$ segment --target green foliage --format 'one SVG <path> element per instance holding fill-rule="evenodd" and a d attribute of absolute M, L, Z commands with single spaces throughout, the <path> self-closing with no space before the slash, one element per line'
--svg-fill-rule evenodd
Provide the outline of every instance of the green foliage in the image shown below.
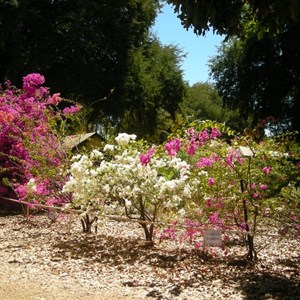
<path fill-rule="evenodd" d="M 288 23 L 299 23 L 300 19 L 300 6 L 298 0 L 288 0 L 284 1 L 278 0 L 263 1 L 255 0 L 239 0 L 233 1 L 229 0 L 219 1 L 193 0 L 167 0 L 167 3 L 172 4 L 176 13 L 181 20 L 183 26 L 187 29 L 193 27 L 195 33 L 205 35 L 206 32 L 212 28 L 216 32 L 220 34 L 235 35 L 240 35 L 245 27 L 241 26 L 241 22 L 252 23 L 248 28 L 255 29 L 259 26 L 259 31 L 271 35 L 275 34 Z"/>
<path fill-rule="evenodd" d="M 204 35 L 210 28 L 211 25 L 216 33 L 222 34 L 234 31 L 237 24 L 238 24 L 240 15 L 243 5 L 243 1 L 207 1 L 203 0 L 199 1 L 191 0 L 167 0 L 167 3 L 174 4 L 174 10 L 178 15 L 181 20 L 183 26 L 187 29 L 193 26 L 195 34 Z"/>
<path fill-rule="evenodd" d="M 300 125 L 298 115 L 300 100 L 300 93 L 299 89 L 300 79 L 299 75 L 300 63 L 298 55 L 300 42 L 297 35 L 298 29 L 286 27 L 281 33 L 271 39 L 267 37 L 260 38 L 253 36 L 244 41 L 233 39 L 224 43 L 219 49 L 219 54 L 210 61 L 211 75 L 224 102 L 227 106 L 240 110 L 242 119 L 248 119 L 252 127 L 256 125 L 260 120 L 265 119 L 269 116 L 274 116 L 276 120 L 276 125 L 271 128 L 279 133 L 296 130 L 300 133 Z"/>
<path fill-rule="evenodd" d="M 241 120 L 237 121 L 239 113 L 238 110 L 231 110 L 228 108 L 224 107 L 223 102 L 216 89 L 213 84 L 207 83 L 195 83 L 192 87 L 188 87 L 184 100 L 181 104 L 180 107 L 183 114 L 188 121 L 189 122 L 193 121 L 197 119 L 202 120 L 206 120 L 208 119 L 216 121 L 220 123 L 226 123 L 230 127 L 236 130 L 241 129 Z"/>
<path fill-rule="evenodd" d="M 132 49 L 138 48 L 145 40 L 150 27 L 154 21 L 156 14 L 157 2 L 152 0 L 94 0 L 54 1 L 20 0 L 16 2 L 0 1 L 0 83 L 8 78 L 14 82 L 18 82 L 22 76 L 33 71 L 43 73 L 47 79 L 47 84 L 54 91 L 59 89 L 64 97 L 77 98 L 88 104 L 94 103 L 97 99 L 103 98 L 109 94 L 111 90 L 115 90 L 108 103 L 104 102 L 96 102 L 94 106 L 94 118 L 102 110 L 107 114 L 118 116 L 123 112 L 126 103 L 123 90 L 125 79 L 128 75 L 128 68 L 131 61 Z"/>
<path fill-rule="evenodd" d="M 272 220 L 274 221 L 278 229 L 279 227 L 278 233 L 284 236 L 286 234 L 299 237 L 300 233 L 300 198 L 299 177 L 298 182 L 292 181 L 286 186 L 282 188 L 279 194 L 276 198 L 270 199 L 269 204 L 271 211 L 267 213 L 272 214 Z M 270 217 L 269 215 L 266 216 Z"/>
<path fill-rule="evenodd" d="M 295 0 L 282 1 L 278 0 L 262 1 L 252 0 L 222 1 L 170 0 L 166 2 L 174 4 L 174 9 L 185 28 L 194 27 L 194 31 L 198 34 L 204 34 L 210 29 L 218 33 L 227 35 L 226 40 L 219 52 L 218 56 L 211 61 L 211 75 L 216 82 L 216 86 L 225 104 L 233 110 L 239 109 L 244 124 L 240 127 L 250 123 L 253 128 L 260 119 L 264 119 L 271 115 L 277 119 L 276 129 L 277 133 L 296 130 L 300 133 L 300 122 L 297 115 L 300 110 L 300 98 L 299 94 L 300 78 L 299 74 L 300 66 L 299 58 L 300 6 L 299 1 Z"/>
<path fill-rule="evenodd" d="M 89 128 L 104 129 L 104 136 L 108 131 L 121 130 L 136 133 L 140 136 L 146 137 L 161 136 L 155 133 L 158 125 L 158 119 L 162 120 L 162 115 L 167 114 L 173 119 L 183 94 L 184 86 L 180 67 L 181 53 L 175 46 L 161 46 L 157 39 L 149 35 L 150 27 L 154 22 L 160 1 L 146 0 L 98 0 L 51 1 L 21 0 L 15 3 L 6 1 L 0 3 L 0 82 L 8 78 L 16 83 L 22 75 L 32 71 L 44 73 L 51 90 L 59 90 L 64 97 L 75 99 L 85 106 L 88 116 L 86 120 Z M 168 129 L 168 124 L 162 130 Z"/>
<path fill-rule="evenodd" d="M 126 106 L 125 111 L 120 121 L 119 128 L 120 131 L 133 132 L 140 137 L 146 137 L 152 140 L 158 140 L 163 136 L 162 132 L 170 127 L 170 119 L 175 119 L 175 114 L 183 97 L 185 91 L 185 87 L 180 66 L 182 55 L 180 50 L 175 46 L 170 45 L 166 46 L 162 46 L 156 37 L 151 37 L 143 46 L 135 50 L 132 57 L 132 62 L 130 65 L 129 75 L 126 82 L 124 99 L 126 100 Z M 163 119 L 167 115 L 167 120 Z"/>

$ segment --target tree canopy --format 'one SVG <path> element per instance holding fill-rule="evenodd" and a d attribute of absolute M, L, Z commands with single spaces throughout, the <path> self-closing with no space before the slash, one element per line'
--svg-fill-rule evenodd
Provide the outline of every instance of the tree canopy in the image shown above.
<path fill-rule="evenodd" d="M 73 94 L 83 96 L 86 100 L 91 102 L 106 95 L 113 88 L 119 89 L 122 84 L 122 80 L 126 73 L 129 50 L 143 41 L 146 34 L 156 15 L 155 5 L 154 1 L 124 0 L 100 1 L 90 0 L 86 1 L 78 0 L 68 1 L 32 0 L 26 1 L 20 0 L 18 1 L 2 1 L 0 5 L 0 41 L 0 56 L 1 60 L 0 75 L 0 81 L 7 79 L 15 82 L 32 71 L 39 72 L 45 75 L 48 85 L 66 95 Z"/>
<path fill-rule="evenodd" d="M 285 32 L 275 38 L 267 38 L 259 39 L 255 36 L 243 42 L 239 40 L 233 40 L 224 44 L 220 47 L 218 55 L 210 61 L 211 74 L 222 97 L 225 104 L 233 108 L 240 108 L 241 116 L 252 120 L 252 125 L 256 125 L 260 119 L 264 119 L 270 116 L 275 116 L 277 125 L 276 131 L 296 130 L 300 133 L 300 127 L 298 114 L 300 110 L 300 62 L 298 54 L 300 50 L 299 46 L 300 42 L 296 35 L 289 32 Z"/>
<path fill-rule="evenodd" d="M 254 0 L 220 0 L 216 1 L 196 0 L 167 0 L 167 3 L 174 5 L 174 10 L 182 21 L 182 25 L 187 29 L 193 27 L 196 34 L 204 34 L 212 28 L 216 33 L 230 35 L 241 34 L 243 29 L 241 25 L 245 20 L 250 21 L 271 34 L 277 33 L 278 29 L 288 23 L 299 23 L 300 19 L 300 4 L 298 0 L 270 0 L 266 1 Z"/>
<path fill-rule="evenodd" d="M 180 105 L 180 107 L 185 119 L 189 122 L 192 122 L 196 120 L 211 120 L 216 121 L 221 123 L 225 123 L 233 129 L 237 130 L 241 129 L 241 122 L 245 127 L 246 123 L 240 120 L 238 122 L 239 109 L 234 110 L 224 107 L 222 98 L 220 96 L 214 84 L 206 82 L 205 84 L 200 82 L 188 87 L 183 101 Z"/>
<path fill-rule="evenodd" d="M 174 118 L 179 105 L 183 98 L 185 90 L 185 85 L 182 78 L 181 61 L 182 55 L 180 50 L 176 46 L 170 45 L 162 46 L 158 39 L 154 36 L 149 38 L 143 46 L 136 50 L 132 57 L 132 61 L 130 65 L 129 76 L 126 83 L 124 96 L 127 102 L 127 108 L 120 125 L 125 129 L 130 128 L 130 132 L 132 132 L 143 135 L 143 132 L 147 132 L 153 135 L 158 125 L 159 114 L 163 114 L 162 110 L 169 113 L 169 117 Z"/>
<path fill-rule="evenodd" d="M 99 116 L 108 116 L 116 122 L 123 116 L 125 111 L 135 112 L 139 111 L 140 117 L 134 120 L 144 119 L 145 124 L 144 131 L 154 130 L 148 126 L 152 121 L 154 127 L 155 121 L 155 110 L 162 108 L 168 110 L 173 116 L 175 108 L 179 107 L 176 103 L 182 99 L 182 92 L 183 80 L 176 57 L 177 53 L 173 48 L 163 47 L 149 38 L 150 29 L 155 19 L 159 5 L 158 1 L 148 0 L 71 0 L 55 1 L 45 0 L 0 1 L 0 83 L 8 79 L 19 85 L 21 77 L 33 72 L 43 73 L 47 79 L 46 83 L 54 91 L 60 91 L 64 97 L 72 97 L 91 107 L 91 119 L 99 121 Z M 99 101 L 104 98 L 108 101 Z"/>
<path fill-rule="evenodd" d="M 196 34 L 204 34 L 211 29 L 217 33 L 226 35 L 226 39 L 218 54 L 210 63 L 212 78 L 216 81 L 216 86 L 226 105 L 234 109 L 239 108 L 243 119 L 249 119 L 254 126 L 260 119 L 264 119 L 271 115 L 277 119 L 277 129 L 284 130 L 296 130 L 300 133 L 300 125 L 298 115 L 300 108 L 300 60 L 299 56 L 300 34 L 300 2 L 296 0 L 281 1 L 277 0 L 261 1 L 254 0 L 218 1 L 169 0 L 168 3 L 172 3 L 185 28 L 193 27 Z"/>

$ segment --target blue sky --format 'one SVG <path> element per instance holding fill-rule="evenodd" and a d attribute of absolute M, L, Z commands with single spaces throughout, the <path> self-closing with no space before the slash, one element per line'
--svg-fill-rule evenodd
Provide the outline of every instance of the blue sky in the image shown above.
<path fill-rule="evenodd" d="M 182 65 L 182 69 L 184 73 L 184 80 L 188 82 L 190 86 L 197 82 L 205 82 L 209 80 L 208 68 L 207 63 L 210 57 L 214 56 L 217 52 L 217 46 L 219 46 L 223 38 L 218 35 L 213 35 L 212 32 L 207 33 L 205 37 L 194 34 L 192 29 L 187 30 L 182 27 L 180 20 L 175 14 L 171 5 L 165 5 L 156 20 L 156 22 L 152 30 L 157 36 L 163 45 L 175 44 L 186 54 L 186 58 L 184 58 Z"/>

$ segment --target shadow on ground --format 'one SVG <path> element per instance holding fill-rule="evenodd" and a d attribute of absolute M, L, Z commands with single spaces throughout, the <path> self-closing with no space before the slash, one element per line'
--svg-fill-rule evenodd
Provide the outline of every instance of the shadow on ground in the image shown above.
<path fill-rule="evenodd" d="M 300 286 L 298 280 L 289 279 L 280 275 L 272 275 L 267 273 L 265 274 L 256 275 L 254 274 L 249 274 L 241 280 L 241 287 L 245 293 L 247 300 L 265 299 L 288 300 L 295 300 L 300 299 Z"/>
<path fill-rule="evenodd" d="M 116 266 L 120 264 L 135 264 L 137 260 L 143 263 L 150 264 L 158 267 L 172 267 L 176 262 L 184 260 L 187 254 L 184 251 L 179 254 L 175 251 L 166 251 L 156 246 L 152 247 L 147 243 L 140 239 L 124 237 L 117 237 L 98 234 L 96 237 L 92 235 L 82 235 L 75 237 L 69 237 L 63 240 L 59 240 L 52 246 L 56 249 L 55 253 L 56 257 L 62 260 L 66 259 L 66 251 L 70 254 L 72 259 L 78 259 L 87 258 L 99 263 L 112 265 Z"/>

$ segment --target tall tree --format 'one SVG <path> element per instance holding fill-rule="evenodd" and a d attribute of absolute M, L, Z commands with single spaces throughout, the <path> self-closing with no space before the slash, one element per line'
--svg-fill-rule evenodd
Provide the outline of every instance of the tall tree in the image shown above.
<path fill-rule="evenodd" d="M 144 43 L 150 27 L 155 20 L 157 5 L 157 1 L 149 0 L 16 0 L 0 1 L 0 82 L 9 79 L 17 84 L 24 75 L 33 72 L 42 73 L 46 78 L 46 84 L 54 90 L 60 91 L 65 97 L 70 96 L 79 97 L 89 104 L 108 95 L 112 89 L 115 89 L 108 106 L 100 102 L 96 102 L 95 108 L 101 108 L 110 114 L 120 114 L 126 104 L 121 97 L 124 87 L 124 79 L 127 75 L 132 49 Z"/>
<path fill-rule="evenodd" d="M 199 82 L 190 87 L 187 87 L 186 95 L 182 103 L 180 104 L 181 110 L 188 122 L 191 122 L 195 120 L 211 120 L 216 121 L 222 123 L 226 123 L 226 125 L 234 129 L 239 130 L 241 129 L 240 122 L 237 122 L 237 118 L 239 114 L 239 110 L 233 110 L 228 108 L 223 105 L 223 101 L 214 85 L 210 83 L 203 83 Z M 242 125 L 246 126 L 246 122 Z"/>
<path fill-rule="evenodd" d="M 281 130 L 291 129 L 300 132 L 300 122 L 298 116 L 300 109 L 300 55 L 300 2 L 296 0 L 270 0 L 266 1 L 252 0 L 219 1 L 191 0 L 168 0 L 167 2 L 175 5 L 174 10 L 178 13 L 184 27 L 188 28 L 192 26 L 197 34 L 204 34 L 211 28 L 218 33 L 225 34 L 228 38 L 237 37 L 241 42 L 230 42 L 220 50 L 219 54 L 211 63 L 211 72 L 221 96 L 226 104 L 232 107 L 239 108 L 244 118 L 251 118 L 253 123 L 270 115 L 276 117 Z"/>
<path fill-rule="evenodd" d="M 212 77 L 215 81 L 216 86 L 222 97 L 225 104 L 233 108 L 239 108 L 241 113 L 241 118 L 251 118 L 253 126 L 257 124 L 260 119 L 265 119 L 273 115 L 276 119 L 276 125 L 272 128 L 278 132 L 283 132 L 287 130 L 295 130 L 300 132 L 300 123 L 299 119 L 300 103 L 300 59 L 299 55 L 300 51 L 300 42 L 299 35 L 292 31 L 285 31 L 273 38 L 264 37 L 260 40 L 257 36 L 253 36 L 244 41 L 234 39 L 225 43 L 220 47 L 218 55 L 211 59 L 210 66 Z"/>
<path fill-rule="evenodd" d="M 264 1 L 258 0 L 218 0 L 214 1 L 200 0 L 166 0 L 167 3 L 174 5 L 174 10 L 182 21 L 182 25 L 187 29 L 193 27 L 196 34 L 204 34 L 212 28 L 216 32 L 221 34 L 232 35 L 241 34 L 243 30 L 241 23 L 245 20 L 251 19 L 262 29 L 271 34 L 276 34 L 281 27 L 290 22 L 299 23 L 300 19 L 300 2 L 297 0 L 268 0 Z"/>
<path fill-rule="evenodd" d="M 137 130 L 141 135 L 153 135 L 157 124 L 158 112 L 162 110 L 172 118 L 182 98 L 184 86 L 179 62 L 180 56 L 178 50 L 171 46 L 162 47 L 156 39 L 150 37 L 149 33 L 159 7 L 159 0 L 20 0 L 0 2 L 0 82 L 9 79 L 16 83 L 29 72 L 39 72 L 46 76 L 46 83 L 54 91 L 60 91 L 64 97 L 73 97 L 85 104 L 90 112 L 90 123 L 102 129 L 107 122 L 129 131 Z"/>
<path fill-rule="evenodd" d="M 134 51 L 126 83 L 124 96 L 127 103 L 127 107 L 120 123 L 120 127 L 136 133 L 142 136 L 154 137 L 159 138 L 161 131 L 168 129 L 169 123 L 162 126 L 162 121 L 161 116 L 167 114 L 169 119 L 175 118 L 175 112 L 179 109 L 179 104 L 182 100 L 185 92 L 185 87 L 181 67 L 182 52 L 177 46 L 171 45 L 162 46 L 156 36 L 150 36 L 145 44 Z"/>

